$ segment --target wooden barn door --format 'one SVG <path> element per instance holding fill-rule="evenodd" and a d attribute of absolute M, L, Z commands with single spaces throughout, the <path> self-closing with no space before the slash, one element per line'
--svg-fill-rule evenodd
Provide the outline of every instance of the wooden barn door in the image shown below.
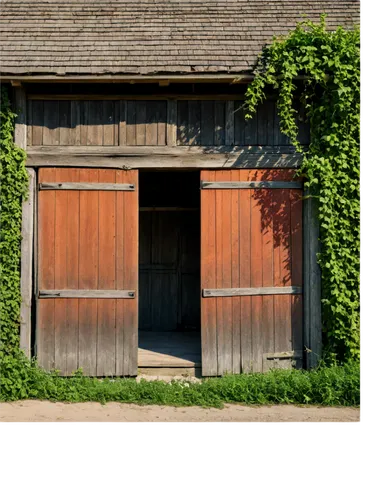
<path fill-rule="evenodd" d="M 138 172 L 109 169 L 73 168 L 41 168 L 39 172 L 38 221 L 37 310 L 36 342 L 38 362 L 46 369 L 57 369 L 66 375 L 79 368 L 83 369 L 84 374 L 94 376 L 137 375 L 138 323 Z"/>
<path fill-rule="evenodd" d="M 301 366 L 303 333 L 302 280 L 302 184 L 293 181 L 293 171 L 285 170 L 240 170 L 228 171 L 201 171 L 201 293 L 202 374 L 207 376 L 228 373 L 254 372 L 266 371 L 272 367 Z"/>

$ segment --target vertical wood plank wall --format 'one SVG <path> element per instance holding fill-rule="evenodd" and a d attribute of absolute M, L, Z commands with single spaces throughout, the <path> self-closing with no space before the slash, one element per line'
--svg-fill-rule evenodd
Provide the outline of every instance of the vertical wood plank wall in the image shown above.
<path fill-rule="evenodd" d="M 199 231 L 200 219 L 198 210 L 189 212 L 169 211 L 140 212 L 140 256 L 140 298 L 139 329 L 147 331 L 184 331 L 188 329 L 199 330 L 200 322 Z"/>
<path fill-rule="evenodd" d="M 38 289 L 56 290 L 73 289 L 138 290 L 138 189 L 134 191 L 90 191 L 48 190 L 39 192 L 38 237 Z M 111 375 L 133 375 L 137 373 L 138 300 L 136 291 L 136 299 L 53 298 L 39 298 L 37 306 L 37 354 L 39 362 L 45 369 L 59 369 L 64 376 L 81 367 L 85 374 L 98 376 Z M 138 171 L 129 172 L 102 169 L 54 168 L 41 168 L 39 172 L 39 182 L 134 183 L 137 187 Z"/>
<path fill-rule="evenodd" d="M 297 189 L 209 189 L 201 191 L 201 288 L 232 288 L 302 286 L 302 191 Z M 302 351 L 303 334 L 302 295 L 267 295 L 269 296 L 207 297 L 201 299 L 202 368 L 204 375 L 221 375 L 227 372 L 235 373 L 265 370 L 273 366 L 273 361 L 264 360 L 264 354 L 297 351 Z M 234 170 L 230 171 L 201 171 L 201 179 L 205 181 L 248 181 L 271 180 L 288 181 L 293 179 L 294 172 L 289 170 Z M 291 359 L 279 362 L 285 366 L 290 365 Z"/>
<path fill-rule="evenodd" d="M 261 145 L 289 145 L 288 138 L 281 133 L 275 101 L 268 101 L 260 105 L 257 113 L 252 120 L 246 122 L 244 106 L 242 101 L 204 100 L 177 100 L 177 105 L 168 112 L 167 100 L 90 100 L 80 101 L 58 100 L 30 100 L 28 106 L 28 131 L 27 138 L 29 146 L 51 145 L 62 146 L 117 146 L 163 146 L 167 145 L 188 146 Z M 303 144 L 309 143 L 308 124 L 300 122 L 300 139 Z M 177 124 L 177 138 L 171 138 L 168 134 L 168 123 L 174 119 Z"/>

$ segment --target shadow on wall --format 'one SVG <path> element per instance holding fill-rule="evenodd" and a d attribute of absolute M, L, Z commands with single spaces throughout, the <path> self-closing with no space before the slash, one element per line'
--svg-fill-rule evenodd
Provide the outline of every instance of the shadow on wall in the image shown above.
<path fill-rule="evenodd" d="M 283 286 L 292 285 L 301 286 L 301 271 L 293 266 L 299 266 L 302 262 L 302 190 L 298 189 L 253 189 L 251 195 L 256 202 L 256 206 L 259 208 L 261 216 L 261 229 L 263 236 L 271 232 L 274 251 L 279 248 L 280 264 L 282 268 L 280 282 L 275 286 Z M 293 172 L 286 170 L 275 172 L 274 170 L 252 171 L 249 180 L 256 181 L 288 181 L 293 180 Z"/>

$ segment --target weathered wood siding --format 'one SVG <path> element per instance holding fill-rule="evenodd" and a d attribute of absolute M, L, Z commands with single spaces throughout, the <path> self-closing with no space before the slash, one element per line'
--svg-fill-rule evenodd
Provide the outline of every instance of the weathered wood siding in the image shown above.
<path fill-rule="evenodd" d="M 280 131 L 279 119 L 275 101 L 268 101 L 259 105 L 256 115 L 250 120 L 245 119 L 246 112 L 242 101 L 228 101 L 214 100 L 202 101 L 187 100 L 178 102 L 177 125 L 177 145 L 206 146 L 247 146 L 251 145 L 268 146 L 276 146 L 289 145 L 291 141 Z M 309 140 L 308 127 L 301 120 L 300 129 L 300 139 L 303 144 L 307 144 Z"/>
<path fill-rule="evenodd" d="M 233 145 L 244 146 L 254 145 L 265 146 L 280 146 L 289 144 L 288 138 L 281 133 L 275 101 L 268 101 L 260 105 L 257 113 L 252 120 L 245 121 L 245 112 L 242 101 L 177 99 L 177 112 L 168 116 L 168 100 L 108 100 L 29 100 L 28 105 L 28 129 L 27 140 L 29 146 L 51 145 L 62 146 L 164 146 L 169 144 L 167 135 L 172 136 L 175 131 L 177 146 L 229 146 Z M 309 143 L 308 124 L 300 122 L 300 139 L 303 144 Z"/>
<path fill-rule="evenodd" d="M 166 145 L 167 102 L 160 100 L 156 101 L 148 100 L 127 101 L 123 100 L 90 100 L 84 101 L 54 100 L 34 100 L 29 102 L 28 125 L 28 145 L 79 145 L 83 146 L 146 145 Z"/>
<path fill-rule="evenodd" d="M 302 189 L 276 189 L 263 188 L 259 189 L 201 189 L 201 289 L 275 287 L 302 287 Z M 267 295 L 220 297 L 201 297 L 202 370 L 204 375 L 220 375 L 226 372 L 235 373 L 267 370 L 273 366 L 290 366 L 293 356 L 297 357 L 297 366 L 301 366 L 301 356 L 303 333 L 303 319 L 302 294 Z M 201 171 L 201 180 L 214 182 L 235 181 L 292 181 L 294 172 L 287 170 L 233 170 L 229 171 Z"/>
<path fill-rule="evenodd" d="M 77 169 L 41 168 L 38 182 L 132 183 L 136 186 L 135 191 L 111 191 L 47 190 L 38 192 L 38 243 L 37 316 L 36 337 L 38 362 L 46 369 L 57 369 L 67 375 L 81 367 L 86 375 L 137 375 L 138 295 L 138 171 L 129 172 L 99 169 Z M 135 290 L 135 298 L 44 298 L 40 296 L 40 290 L 79 290 L 82 296 L 93 290 L 106 290 L 108 294 L 112 290 Z"/>

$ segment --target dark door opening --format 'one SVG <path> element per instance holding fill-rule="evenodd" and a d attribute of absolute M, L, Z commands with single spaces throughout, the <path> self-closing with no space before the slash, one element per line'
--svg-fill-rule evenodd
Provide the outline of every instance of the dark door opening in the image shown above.
<path fill-rule="evenodd" d="M 139 237 L 139 345 L 138 363 L 139 367 L 177 367 L 200 366 L 201 355 L 200 332 L 200 186 L 199 172 L 140 172 L 139 180 L 140 192 Z"/>

